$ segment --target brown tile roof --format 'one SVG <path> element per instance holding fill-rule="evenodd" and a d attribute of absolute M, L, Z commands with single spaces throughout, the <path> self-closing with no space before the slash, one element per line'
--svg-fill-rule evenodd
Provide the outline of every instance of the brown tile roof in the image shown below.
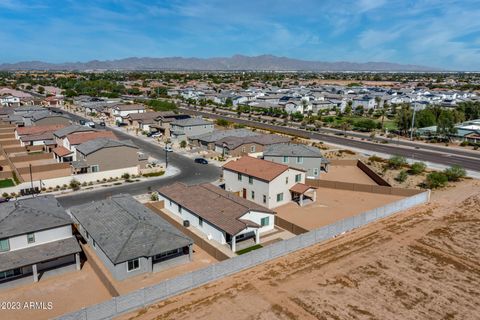
<path fill-rule="evenodd" d="M 127 118 L 133 121 L 138 121 L 153 120 L 158 117 L 165 113 L 163 112 L 145 112 L 141 113 L 132 113 L 127 116 Z"/>
<path fill-rule="evenodd" d="M 118 140 L 114 133 L 110 131 L 106 131 L 86 132 L 79 132 L 70 134 L 66 137 L 69 141 L 71 145 L 77 145 L 83 143 L 87 141 L 92 140 L 99 138 L 109 138 L 114 140 Z"/>
<path fill-rule="evenodd" d="M 145 106 L 140 104 L 121 104 L 123 105 L 118 105 L 112 108 L 120 111 L 137 110 L 144 110 L 145 108 Z"/>
<path fill-rule="evenodd" d="M 310 189 L 316 189 L 316 188 L 302 183 L 298 183 L 294 185 L 289 189 L 290 191 L 302 194 L 306 192 Z"/>
<path fill-rule="evenodd" d="M 57 147 L 52 150 L 54 153 L 61 157 L 65 156 L 72 153 L 71 151 L 66 148 L 62 146 L 58 147 Z"/>
<path fill-rule="evenodd" d="M 255 223 L 251 221 L 247 221 L 240 218 L 251 210 L 274 214 L 274 212 L 253 202 L 247 200 L 208 183 L 189 186 L 178 182 L 176 183 L 162 187 L 158 191 L 160 194 L 173 201 L 229 234 L 234 235 L 243 230 L 248 226 L 255 227 Z"/>
<path fill-rule="evenodd" d="M 44 125 L 34 126 L 20 127 L 16 128 L 17 134 L 20 135 L 40 134 L 44 133 L 53 132 L 62 128 L 66 127 L 68 125 L 55 124 L 53 125 Z"/>
<path fill-rule="evenodd" d="M 233 171 L 257 178 L 263 180 L 267 181 L 271 181 L 284 172 L 290 168 L 286 165 L 280 164 L 269 161 L 256 158 L 248 156 L 245 156 L 237 160 L 233 160 L 225 164 L 223 168 L 228 170 Z"/>

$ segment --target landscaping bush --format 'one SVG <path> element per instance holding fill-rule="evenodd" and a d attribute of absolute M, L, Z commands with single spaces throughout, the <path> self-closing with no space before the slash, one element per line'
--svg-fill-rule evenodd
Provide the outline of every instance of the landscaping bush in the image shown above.
<path fill-rule="evenodd" d="M 153 177 L 160 176 L 164 175 L 165 172 L 164 171 L 160 171 L 158 172 L 146 173 L 142 175 L 145 177 Z"/>
<path fill-rule="evenodd" d="M 369 161 L 374 162 L 384 162 L 384 159 L 375 155 L 371 156 L 368 159 Z"/>
<path fill-rule="evenodd" d="M 130 174 L 128 173 L 124 173 L 121 177 L 126 180 L 130 179 Z"/>
<path fill-rule="evenodd" d="M 443 187 L 448 183 L 448 179 L 447 177 L 444 173 L 440 172 L 434 172 L 429 174 L 428 173 L 425 183 L 426 187 L 432 189 Z"/>
<path fill-rule="evenodd" d="M 73 190 L 75 191 L 80 189 L 80 185 L 81 185 L 79 181 L 75 179 L 72 179 L 70 182 L 69 187 Z"/>
<path fill-rule="evenodd" d="M 451 167 L 444 170 L 444 173 L 448 180 L 449 181 L 458 181 L 466 176 L 466 171 L 462 167 L 458 165 L 455 165 Z"/>
<path fill-rule="evenodd" d="M 4 198 L 8 198 L 9 196 L 9 194 L 5 192 L 2 194 L 3 199 Z"/>
<path fill-rule="evenodd" d="M 403 166 L 407 164 L 406 158 L 402 156 L 395 155 L 390 158 L 387 163 L 389 168 L 392 169 L 399 169 L 403 167 Z"/>
<path fill-rule="evenodd" d="M 183 139 L 180 143 L 180 147 L 182 148 L 186 148 L 187 144 L 188 143 L 184 140 Z"/>
<path fill-rule="evenodd" d="M 151 194 L 150 199 L 152 201 L 158 201 L 159 197 L 158 199 L 158 194 L 154 192 L 154 193 Z"/>
<path fill-rule="evenodd" d="M 395 179 L 398 182 L 402 182 L 406 181 L 406 180 L 408 176 L 407 172 L 404 170 L 402 170 L 402 172 L 401 170 Z"/>
<path fill-rule="evenodd" d="M 411 167 L 411 168 L 409 171 L 409 173 L 413 175 L 417 175 L 422 173 L 424 172 L 426 168 L 426 164 L 422 162 L 415 162 Z"/>

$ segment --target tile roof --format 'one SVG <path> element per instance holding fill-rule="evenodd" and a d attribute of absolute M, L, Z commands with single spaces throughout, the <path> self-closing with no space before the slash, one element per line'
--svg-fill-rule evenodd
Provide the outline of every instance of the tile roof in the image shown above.
<path fill-rule="evenodd" d="M 53 196 L 39 196 L 39 197 L 24 199 L 0 204 L 0 239 L 36 231 L 67 225 L 72 223 L 70 218 L 63 208 Z"/>
<path fill-rule="evenodd" d="M 250 176 L 255 177 L 259 179 L 267 181 L 271 181 L 281 174 L 290 168 L 286 165 L 280 164 L 273 162 L 252 157 L 248 156 L 245 156 L 237 160 L 233 160 L 223 165 L 223 168 L 232 171 L 244 174 Z"/>
<path fill-rule="evenodd" d="M 208 183 L 188 186 L 182 183 L 176 183 L 162 187 L 158 191 L 158 193 L 179 204 L 186 209 L 201 217 L 205 220 L 223 230 L 229 234 L 234 235 L 243 230 L 248 226 L 253 226 L 256 224 L 251 221 L 246 221 L 240 218 L 250 211 L 256 211 L 273 214 L 274 212 L 264 207 L 240 197 Z"/>
<path fill-rule="evenodd" d="M 298 183 L 294 185 L 289 189 L 290 191 L 302 194 L 306 192 L 310 189 L 316 189 L 316 188 L 302 183 Z"/>
<path fill-rule="evenodd" d="M 76 147 L 76 150 L 84 155 L 88 155 L 101 149 L 106 148 L 120 147 L 124 146 L 133 148 L 138 149 L 138 147 L 130 140 L 124 140 L 120 141 L 107 138 L 100 138 L 88 141 L 81 144 Z"/>
<path fill-rule="evenodd" d="M 40 134 L 48 132 L 53 132 L 66 127 L 66 125 L 60 124 L 56 124 L 52 125 L 41 125 L 37 126 L 17 127 L 16 130 L 17 134 L 21 136 L 21 135 Z"/>
<path fill-rule="evenodd" d="M 58 146 L 60 147 L 53 148 L 52 151 L 53 152 L 57 155 L 61 157 L 65 156 L 72 153 L 70 150 L 62 146 Z"/>
<path fill-rule="evenodd" d="M 136 110 L 144 110 L 145 108 L 145 106 L 140 104 L 124 104 L 120 105 L 117 105 L 113 107 L 113 109 L 121 111 Z"/>
<path fill-rule="evenodd" d="M 75 237 L 67 238 L 21 249 L 7 252 L 0 254 L 0 272 L 30 265 L 41 262 L 55 259 L 76 253 L 81 252 L 81 249 Z"/>
<path fill-rule="evenodd" d="M 114 140 L 118 140 L 114 133 L 110 131 L 103 130 L 103 131 L 88 132 L 74 133 L 70 134 L 66 137 L 70 143 L 70 145 L 76 145 L 92 140 L 99 138 L 109 138 Z"/>
<path fill-rule="evenodd" d="M 119 194 L 107 199 L 69 208 L 71 213 L 85 229 L 111 261 L 116 264 L 140 257 L 150 257 L 168 251 L 184 247 L 194 242 L 161 217 L 137 201 L 132 196 L 125 194 Z"/>

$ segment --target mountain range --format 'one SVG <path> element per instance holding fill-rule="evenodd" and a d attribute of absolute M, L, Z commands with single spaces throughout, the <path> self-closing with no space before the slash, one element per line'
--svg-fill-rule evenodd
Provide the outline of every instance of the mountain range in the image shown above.
<path fill-rule="evenodd" d="M 231 57 L 203 58 L 192 58 L 174 57 L 156 58 L 144 57 L 140 58 L 134 57 L 122 59 L 101 61 L 95 60 L 84 62 L 50 63 L 39 61 L 29 61 L 0 64 L 0 70 L 64 70 L 68 71 L 105 70 L 121 70 L 130 71 L 139 70 L 150 71 L 157 70 L 180 71 L 310 71 L 315 72 L 338 71 L 358 71 L 395 72 L 417 72 L 442 71 L 439 69 L 417 65 L 401 64 L 385 62 L 365 62 L 367 63 L 309 61 L 269 55 L 251 56 L 235 55 Z"/>

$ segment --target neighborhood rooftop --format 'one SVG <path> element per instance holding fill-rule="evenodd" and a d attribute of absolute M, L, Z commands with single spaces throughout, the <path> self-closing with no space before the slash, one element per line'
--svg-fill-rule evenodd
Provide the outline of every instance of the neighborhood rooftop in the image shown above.
<path fill-rule="evenodd" d="M 70 145 L 76 145 L 92 140 L 100 138 L 109 138 L 115 140 L 117 140 L 117 138 L 113 132 L 104 130 L 102 131 L 86 132 L 78 133 L 74 133 L 67 136 L 68 141 L 69 139 Z"/>
<path fill-rule="evenodd" d="M 172 200 L 193 213 L 230 234 L 233 235 L 243 230 L 248 226 L 253 226 L 251 221 L 245 221 L 239 218 L 252 210 L 267 213 L 275 213 L 264 207 L 221 189 L 208 183 L 197 185 L 188 186 L 178 182 L 161 188 L 157 191 L 165 197 Z"/>
<path fill-rule="evenodd" d="M 287 165 L 275 163 L 270 161 L 260 159 L 248 156 L 245 156 L 237 160 L 233 160 L 225 164 L 222 168 L 232 171 L 244 174 L 248 176 L 256 177 L 256 178 L 267 181 L 271 181 L 284 172 L 290 168 Z"/>
<path fill-rule="evenodd" d="M 194 118 L 181 119 L 172 121 L 171 124 L 174 125 L 183 127 L 190 126 L 213 125 L 212 124 L 212 122 L 208 121 L 198 117 L 194 117 Z"/>
<path fill-rule="evenodd" d="M 148 257 L 163 252 L 190 245 L 194 242 L 161 217 L 137 201 L 132 196 L 125 194 L 119 194 L 107 199 L 70 208 L 71 213 L 88 232 L 98 245 L 112 262 L 116 264 L 140 257 Z"/>
<path fill-rule="evenodd" d="M 120 141 L 107 138 L 99 138 L 97 139 L 91 140 L 81 144 L 75 149 L 84 155 L 88 155 L 101 149 L 106 148 L 110 148 L 114 147 L 125 146 L 137 149 L 139 148 L 130 140 L 124 140 Z"/>
<path fill-rule="evenodd" d="M 192 139 L 196 139 L 208 142 L 214 142 L 220 139 L 227 137 L 242 137 L 255 136 L 259 134 L 246 129 L 233 129 L 231 130 L 215 131 L 211 133 L 201 134 L 203 135 L 193 136 L 189 138 Z"/>
<path fill-rule="evenodd" d="M 77 132 L 81 132 L 96 131 L 96 130 L 89 127 L 78 125 L 71 125 L 67 127 L 65 127 L 54 132 L 54 136 L 61 138 L 63 138 L 72 133 Z"/>
<path fill-rule="evenodd" d="M 323 157 L 320 150 L 314 147 L 302 144 L 286 143 L 279 144 L 275 144 L 271 145 L 265 148 L 264 153 L 263 151 L 264 156 L 291 156 L 314 157 Z"/>

